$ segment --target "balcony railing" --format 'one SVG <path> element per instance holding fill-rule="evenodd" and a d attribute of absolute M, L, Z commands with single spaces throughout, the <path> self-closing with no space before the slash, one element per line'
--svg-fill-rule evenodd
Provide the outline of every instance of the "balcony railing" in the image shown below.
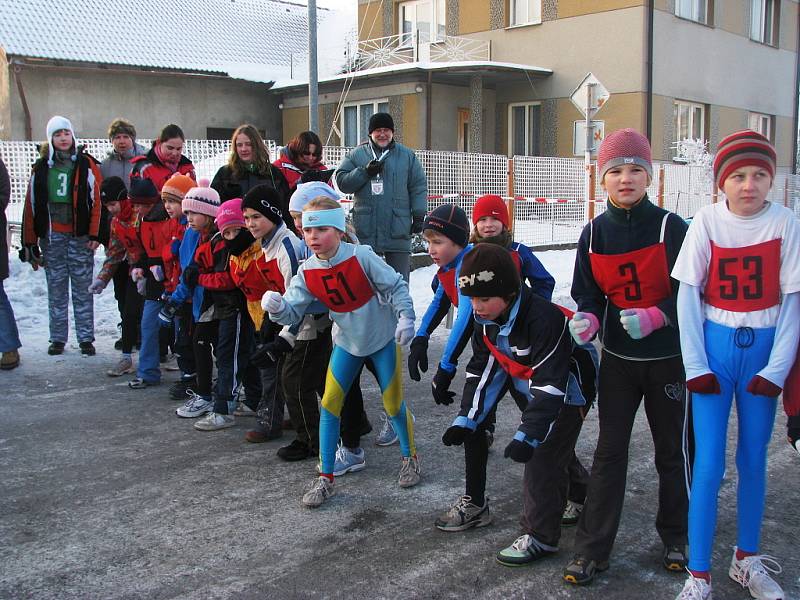
<path fill-rule="evenodd" d="M 350 72 L 395 65 L 419 62 L 442 62 L 485 61 L 491 59 L 490 42 L 476 39 L 446 35 L 434 40 L 429 40 L 427 35 L 416 32 L 358 41 L 352 44 L 344 71 Z"/>

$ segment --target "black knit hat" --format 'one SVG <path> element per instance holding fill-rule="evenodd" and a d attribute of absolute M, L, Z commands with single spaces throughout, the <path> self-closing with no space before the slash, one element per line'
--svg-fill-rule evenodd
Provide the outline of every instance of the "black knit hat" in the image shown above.
<path fill-rule="evenodd" d="M 261 184 L 248 191 L 243 200 L 241 206 L 242 211 L 247 208 L 254 210 L 262 214 L 276 225 L 283 223 L 283 214 L 279 207 L 281 206 L 281 199 L 276 190 L 267 184 Z"/>
<path fill-rule="evenodd" d="M 380 112 L 373 114 L 370 118 L 368 128 L 368 133 L 371 134 L 375 129 L 386 128 L 392 130 L 394 133 L 394 124 L 392 116 L 387 113 Z"/>
<path fill-rule="evenodd" d="M 490 243 L 479 243 L 464 256 L 459 273 L 458 284 L 461 293 L 469 297 L 508 297 L 520 291 L 521 282 L 520 274 L 508 250 L 498 245 Z"/>
<path fill-rule="evenodd" d="M 113 202 L 121 201 L 127 199 L 127 190 L 123 181 L 119 176 L 112 176 L 103 180 L 100 190 L 100 200 L 103 205 Z"/>
<path fill-rule="evenodd" d="M 129 193 L 128 195 L 132 204 L 137 204 L 152 205 L 161 201 L 160 195 L 155 185 L 150 179 L 142 177 L 132 177 Z"/>
<path fill-rule="evenodd" d="M 433 210 L 425 219 L 423 225 L 423 231 L 428 229 L 439 233 L 445 236 L 461 247 L 465 247 L 467 245 L 470 233 L 470 225 L 469 220 L 464 210 L 454 204 L 444 204 Z"/>

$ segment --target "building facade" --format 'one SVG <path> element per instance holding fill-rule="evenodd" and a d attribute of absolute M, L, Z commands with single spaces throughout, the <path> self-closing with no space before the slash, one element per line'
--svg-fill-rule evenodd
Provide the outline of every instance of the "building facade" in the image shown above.
<path fill-rule="evenodd" d="M 464 150 L 514 155 L 573 156 L 575 121 L 583 118 L 569 97 L 589 71 L 610 91 L 610 98 L 596 116 L 607 132 L 631 126 L 649 134 L 656 160 L 672 160 L 677 141 L 686 137 L 703 138 L 714 148 L 722 136 L 747 126 L 764 132 L 777 146 L 780 167 L 794 166 L 797 127 L 798 53 L 798 0 L 472 0 L 359 0 L 359 38 L 341 75 L 320 79 L 320 116 L 322 139 L 334 144 L 351 145 L 366 138 L 365 125 L 370 113 L 386 108 L 396 118 L 398 138 L 411 147 L 439 150 Z M 307 88 L 301 83 L 285 81 L 272 90 L 280 100 L 284 135 L 307 128 Z"/>

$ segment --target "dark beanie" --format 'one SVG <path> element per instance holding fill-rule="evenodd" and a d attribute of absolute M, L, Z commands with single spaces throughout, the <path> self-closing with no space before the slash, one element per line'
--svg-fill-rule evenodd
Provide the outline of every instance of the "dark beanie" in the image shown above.
<path fill-rule="evenodd" d="M 520 291 L 521 282 L 519 272 L 507 249 L 493 243 L 479 243 L 463 257 L 458 279 L 458 287 L 465 296 L 472 297 L 508 297 Z"/>
<path fill-rule="evenodd" d="M 713 163 L 715 182 L 718 188 L 722 188 L 728 176 L 738 169 L 745 166 L 754 166 L 763 168 L 769 172 L 770 176 L 774 179 L 777 159 L 775 148 L 767 138 L 761 134 L 751 130 L 742 130 L 729 135 L 720 141 Z"/>
<path fill-rule="evenodd" d="M 150 179 L 142 177 L 132 177 L 128 196 L 133 204 L 138 204 L 151 205 L 155 204 L 161 200 L 160 195 L 155 185 Z"/>
<path fill-rule="evenodd" d="M 374 114 L 370 118 L 368 128 L 368 133 L 371 134 L 375 129 L 386 128 L 394 131 L 394 124 L 392 116 L 387 113 L 379 112 Z"/>
<path fill-rule="evenodd" d="M 465 247 L 468 242 L 470 231 L 469 219 L 463 209 L 454 204 L 444 204 L 433 210 L 425 219 L 423 225 L 423 230 L 430 230 L 435 231 L 445 236 L 461 247 Z"/>
<path fill-rule="evenodd" d="M 103 205 L 113 202 L 121 201 L 127 199 L 127 189 L 122 179 L 116 175 L 103 180 L 100 190 L 100 200 Z"/>
<path fill-rule="evenodd" d="M 241 206 L 243 212 L 247 207 L 260 213 L 277 225 L 279 225 L 284 222 L 282 212 L 279 208 L 281 204 L 281 199 L 276 190 L 267 184 L 261 184 L 248 191 L 243 200 Z"/>

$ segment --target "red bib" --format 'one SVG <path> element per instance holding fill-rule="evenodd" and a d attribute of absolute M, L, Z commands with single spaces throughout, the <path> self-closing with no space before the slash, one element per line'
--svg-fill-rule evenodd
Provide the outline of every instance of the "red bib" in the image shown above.
<path fill-rule="evenodd" d="M 606 255 L 593 252 L 591 236 L 589 246 L 589 258 L 593 276 L 601 290 L 617 306 L 623 308 L 645 308 L 653 306 L 670 296 L 672 292 L 668 269 L 668 265 L 664 241 L 664 233 L 668 214 L 663 219 L 659 243 L 622 254 Z"/>
<path fill-rule="evenodd" d="M 282 294 L 285 292 L 284 278 L 278 267 L 277 259 L 265 260 L 263 253 L 259 253 L 258 257 L 250 262 L 244 270 L 240 265 L 230 262 L 230 274 L 235 284 L 243 293 L 248 301 L 259 301 L 266 291 L 276 291 Z"/>
<path fill-rule="evenodd" d="M 726 248 L 718 246 L 711 242 L 711 259 L 706 286 L 704 292 L 704 301 L 714 307 L 735 312 L 747 312 L 766 309 L 778 305 L 780 297 L 780 264 L 781 238 L 754 245 L 736 248 Z"/>
<path fill-rule="evenodd" d="M 444 290 L 445 293 L 453 305 L 457 308 L 459 304 L 459 298 L 456 286 L 455 275 L 457 269 L 453 268 L 448 271 L 444 272 L 441 271 L 437 272 L 437 277 Z"/>
<path fill-rule="evenodd" d="M 511 358 L 503 353 L 489 340 L 488 336 L 484 332 L 483 339 L 486 346 L 505 372 L 511 376 L 518 379 L 530 379 L 534 372 L 532 368 L 515 361 Z"/>
<path fill-rule="evenodd" d="M 331 268 L 313 269 L 307 269 L 303 271 L 307 288 L 318 299 L 331 310 L 337 312 L 351 312 L 366 304 L 374 295 L 373 289 L 357 258 L 353 256 Z"/>

